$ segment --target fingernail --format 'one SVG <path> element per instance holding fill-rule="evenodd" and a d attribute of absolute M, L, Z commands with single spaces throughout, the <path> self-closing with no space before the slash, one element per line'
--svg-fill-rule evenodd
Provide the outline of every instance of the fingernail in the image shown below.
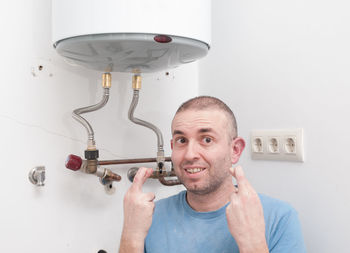
<path fill-rule="evenodd" d="M 231 167 L 229 169 L 232 175 L 233 173 L 234 175 L 235 168 Z"/>
<path fill-rule="evenodd" d="M 242 167 L 239 165 L 235 168 L 236 174 L 243 176 L 244 174 Z"/>

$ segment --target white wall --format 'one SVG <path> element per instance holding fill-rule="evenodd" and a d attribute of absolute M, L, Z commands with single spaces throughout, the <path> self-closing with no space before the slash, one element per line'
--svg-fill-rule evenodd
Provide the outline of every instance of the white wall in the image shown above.
<path fill-rule="evenodd" d="M 67 170 L 64 166 L 67 155 L 71 153 L 83 156 L 87 135 L 85 129 L 71 118 L 72 109 L 97 103 L 102 98 L 100 73 L 69 66 L 57 55 L 51 45 L 51 1 L 42 0 L 9 1 L 0 8 L 1 52 L 0 69 L 1 73 L 0 98 L 1 152 L 1 169 L 2 181 L 0 185 L 1 214 L 0 219 L 0 252 L 9 252 L 96 253 L 101 249 L 111 252 L 117 252 L 122 224 L 122 198 L 130 184 L 126 178 L 126 172 L 132 165 L 110 167 L 114 171 L 123 175 L 123 181 L 115 184 L 116 192 L 112 195 L 107 195 L 97 177 Z M 101 159 L 156 157 L 156 137 L 152 131 L 133 124 L 127 120 L 127 113 L 132 96 L 131 75 L 114 73 L 110 101 L 102 110 L 86 116 L 93 126 Z M 164 72 L 145 76 L 135 116 L 152 122 L 163 131 L 166 155 L 170 155 L 170 121 L 178 105 L 198 93 L 197 64 L 190 64 L 170 71 L 167 77 Z M 28 172 L 36 165 L 44 165 L 46 169 L 46 185 L 40 188 L 31 184 L 28 179 Z M 146 182 L 145 191 L 154 191 L 158 198 L 183 190 L 181 186 L 168 188 L 155 181 Z M 40 64 L 43 68 L 42 72 L 37 69 Z"/>
<path fill-rule="evenodd" d="M 350 29 L 349 2 L 340 0 L 331 1 L 301 0 L 291 1 L 269 0 L 264 1 L 254 0 L 223 0 L 214 2 L 212 16 L 213 43 L 210 55 L 199 63 L 199 72 L 200 94 L 210 94 L 223 99 L 232 107 L 238 118 L 239 134 L 249 142 L 250 129 L 304 128 L 306 161 L 302 163 L 263 161 L 251 161 L 249 144 L 240 162 L 245 169 L 248 177 L 258 191 L 290 202 L 299 212 L 308 251 L 312 253 L 349 252 L 350 224 L 349 156 L 350 130 L 350 73 Z"/>
<path fill-rule="evenodd" d="M 136 116 L 151 121 L 163 130 L 166 152 L 169 156 L 170 120 L 177 106 L 186 99 L 197 94 L 199 75 L 200 93 L 218 96 L 227 102 L 237 114 L 240 134 L 248 140 L 250 130 L 256 128 L 280 128 L 303 127 L 305 131 L 306 162 L 302 163 L 251 161 L 248 147 L 241 161 L 250 180 L 259 191 L 291 202 L 299 212 L 309 253 L 347 252 L 349 234 L 350 192 L 347 186 L 349 176 L 348 167 L 349 120 L 350 102 L 348 98 L 350 77 L 348 73 L 350 49 L 348 2 L 338 0 L 332 1 L 299 0 L 295 1 L 221 1 L 213 2 L 213 45 L 209 56 L 200 63 L 199 72 L 196 64 L 187 65 L 171 71 L 169 77 L 162 73 L 145 76 Z M 3 159 L 1 164 L 2 180 L 0 187 L 1 212 L 0 219 L 0 252 L 97 252 L 100 248 L 110 252 L 117 252 L 122 223 L 122 197 L 130 183 L 125 179 L 125 172 L 130 166 L 113 166 L 112 170 L 124 176 L 124 180 L 116 184 L 116 194 L 106 195 L 96 177 L 72 172 L 64 168 L 65 157 L 71 153 L 82 155 L 85 148 L 86 131 L 71 118 L 71 110 L 98 102 L 101 98 L 100 73 L 69 66 L 51 48 L 50 0 L 9 1 L 0 8 L 1 52 L 0 70 L 2 74 L 0 89 L 1 154 Z M 130 75 L 115 73 L 113 79 L 110 101 L 104 109 L 87 116 L 94 128 L 101 159 L 145 157 L 155 155 L 156 137 L 150 130 L 134 125 L 127 120 L 127 111 L 131 100 Z M 47 170 L 46 186 L 40 188 L 33 186 L 27 178 L 29 170 L 36 165 L 45 165 Z M 156 182 L 147 182 L 144 190 L 156 192 L 158 198 L 169 195 L 182 189 L 181 187 L 167 188 Z M 38 65 L 43 65 L 43 71 L 37 71 Z"/>

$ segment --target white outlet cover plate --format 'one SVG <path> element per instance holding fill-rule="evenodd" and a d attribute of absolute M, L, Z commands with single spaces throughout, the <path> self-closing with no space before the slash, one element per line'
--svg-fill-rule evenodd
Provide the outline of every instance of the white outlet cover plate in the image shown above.
<path fill-rule="evenodd" d="M 304 154 L 303 131 L 302 127 L 295 129 L 278 129 L 274 130 L 270 129 L 262 130 L 251 130 L 251 151 L 252 159 L 257 160 L 274 160 L 283 161 L 300 162 L 304 162 Z M 258 152 L 254 152 L 254 147 L 256 138 L 262 139 L 262 151 Z M 271 143 L 271 139 L 276 139 L 278 143 L 278 147 L 272 149 L 269 145 L 276 142 L 272 141 Z M 287 139 L 295 141 L 294 147 L 289 145 L 292 143 Z M 271 152 L 271 150 L 276 150 L 276 152 Z"/>

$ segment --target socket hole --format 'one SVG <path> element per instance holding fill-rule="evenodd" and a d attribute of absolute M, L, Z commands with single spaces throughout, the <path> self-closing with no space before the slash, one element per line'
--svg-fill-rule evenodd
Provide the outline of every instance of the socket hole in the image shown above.
<path fill-rule="evenodd" d="M 288 138 L 286 139 L 285 148 L 286 152 L 291 154 L 295 154 L 296 152 L 296 147 L 295 140 L 292 138 Z"/>
<path fill-rule="evenodd" d="M 260 138 L 256 138 L 253 140 L 253 144 L 252 147 L 254 152 L 257 153 L 261 153 L 263 152 L 263 148 L 262 139 Z"/>
<path fill-rule="evenodd" d="M 279 144 L 277 138 L 270 138 L 269 141 L 269 151 L 272 153 L 278 153 L 279 151 Z"/>

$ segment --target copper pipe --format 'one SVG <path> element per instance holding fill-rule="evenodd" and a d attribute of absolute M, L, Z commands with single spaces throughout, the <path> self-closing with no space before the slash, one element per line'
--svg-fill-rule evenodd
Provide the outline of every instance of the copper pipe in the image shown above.
<path fill-rule="evenodd" d="M 104 179 L 108 181 L 119 181 L 121 180 L 121 176 L 117 174 L 112 172 L 113 171 L 107 170 L 106 171 L 106 175 L 105 173 Z"/>
<path fill-rule="evenodd" d="M 176 175 L 174 171 L 175 170 L 167 171 L 154 170 L 152 174 L 149 178 L 156 179 L 158 179 L 160 182 L 161 183 L 166 186 L 170 186 L 182 184 L 178 179 L 171 179 L 167 180 L 166 178 L 171 177 L 175 177 Z M 134 167 L 128 170 L 127 176 L 130 181 L 133 182 L 135 176 L 139 168 L 138 167 Z"/>
<path fill-rule="evenodd" d="M 169 180 L 165 179 L 165 177 L 159 177 L 159 179 L 160 183 L 166 186 L 171 186 L 183 184 L 177 179 L 175 179 Z"/>
<path fill-rule="evenodd" d="M 149 178 L 155 179 L 159 179 L 161 177 L 171 177 L 176 176 L 176 175 L 173 170 L 169 171 L 161 171 L 158 169 L 154 170 L 153 171 Z M 133 167 L 128 170 L 127 175 L 128 179 L 132 182 L 136 174 L 139 169 L 138 167 Z"/>
<path fill-rule="evenodd" d="M 98 161 L 98 165 L 111 165 L 126 164 L 143 163 L 148 163 L 157 162 L 157 159 L 155 158 L 138 158 L 134 159 L 126 159 L 110 160 Z M 171 157 L 165 157 L 165 161 L 167 162 L 171 162 Z"/>

